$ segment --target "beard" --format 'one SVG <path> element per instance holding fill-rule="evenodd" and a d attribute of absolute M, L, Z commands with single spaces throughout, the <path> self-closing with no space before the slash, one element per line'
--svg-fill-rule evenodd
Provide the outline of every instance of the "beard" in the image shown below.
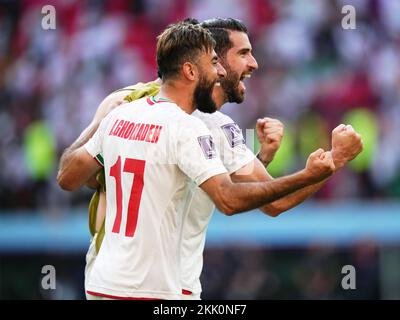
<path fill-rule="evenodd" d="M 217 109 L 216 105 L 212 98 L 212 94 L 214 86 L 216 82 L 216 81 L 209 82 L 206 78 L 207 77 L 202 76 L 198 84 L 195 89 L 194 94 L 194 101 L 195 105 L 199 111 L 206 113 L 214 113 Z"/>
<path fill-rule="evenodd" d="M 233 71 L 229 66 L 225 65 L 224 66 L 224 67 L 227 73 L 226 77 L 220 80 L 221 86 L 226 96 L 228 102 L 232 103 L 236 103 L 241 104 L 244 100 L 244 94 L 242 94 L 239 90 L 240 75 L 236 72 Z"/>

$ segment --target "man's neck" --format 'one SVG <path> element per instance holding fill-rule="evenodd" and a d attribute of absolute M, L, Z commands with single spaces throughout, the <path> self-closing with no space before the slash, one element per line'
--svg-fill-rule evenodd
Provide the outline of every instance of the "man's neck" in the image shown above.
<path fill-rule="evenodd" d="M 215 102 L 217 110 L 220 110 L 225 103 L 227 102 L 225 96 L 225 94 L 221 86 L 216 86 L 215 88 L 214 86 L 212 97 L 214 102 Z"/>
<path fill-rule="evenodd" d="M 193 98 L 193 91 L 186 86 L 182 84 L 177 81 L 167 81 L 163 83 L 160 88 L 160 91 L 157 96 L 159 98 L 166 98 L 170 100 L 176 104 L 184 111 L 190 115 L 195 109 Z"/>

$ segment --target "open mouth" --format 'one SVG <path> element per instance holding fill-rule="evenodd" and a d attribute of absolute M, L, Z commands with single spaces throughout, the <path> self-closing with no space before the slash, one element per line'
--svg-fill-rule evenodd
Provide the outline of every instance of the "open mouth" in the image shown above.
<path fill-rule="evenodd" d="M 240 79 L 239 84 L 240 89 L 244 92 L 246 89 L 246 87 L 243 81 L 246 78 L 250 78 L 251 76 L 251 74 L 249 73 L 247 74 L 243 74 Z"/>

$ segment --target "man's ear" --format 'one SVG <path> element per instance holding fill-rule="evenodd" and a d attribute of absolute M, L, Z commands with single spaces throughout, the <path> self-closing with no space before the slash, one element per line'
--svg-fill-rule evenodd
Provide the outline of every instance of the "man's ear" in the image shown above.
<path fill-rule="evenodd" d="M 194 64 L 189 62 L 185 62 L 182 67 L 182 71 L 185 78 L 191 81 L 193 81 L 196 79 L 198 72 L 197 68 Z"/>

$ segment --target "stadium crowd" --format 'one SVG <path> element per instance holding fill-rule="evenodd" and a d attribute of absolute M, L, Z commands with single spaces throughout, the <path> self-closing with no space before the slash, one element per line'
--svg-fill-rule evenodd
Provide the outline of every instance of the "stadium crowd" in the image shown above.
<path fill-rule="evenodd" d="M 0 0 L 0 169 L 0 213 L 28 209 L 46 209 L 54 214 L 61 207 L 87 206 L 92 192 L 86 188 L 76 193 L 68 193 L 61 190 L 55 182 L 58 160 L 62 152 L 89 123 L 100 101 L 113 90 L 142 81 L 150 81 L 156 77 L 155 37 L 166 25 L 187 17 L 194 17 L 201 20 L 217 16 L 240 18 L 248 26 L 255 56 L 260 67 L 246 83 L 247 90 L 245 103 L 225 106 L 223 110 L 240 124 L 242 128 L 253 129 L 257 117 L 275 117 L 285 123 L 285 135 L 282 146 L 269 170 L 276 176 L 292 172 L 302 167 L 308 154 L 319 146 L 330 148 L 330 133 L 335 126 L 343 121 L 350 123 L 363 135 L 365 150 L 352 164 L 335 176 L 313 199 L 331 201 L 350 199 L 369 200 L 400 198 L 400 39 L 400 1 L 374 0 L 331 1 L 309 0 L 284 1 L 262 0 L 245 1 L 237 0 L 140 0 L 86 1 Z M 270 251 L 266 248 L 248 250 L 239 248 L 223 249 L 214 248 L 205 252 L 205 267 L 203 275 L 204 298 L 246 299 L 281 298 L 346 298 L 345 293 L 338 289 L 338 268 L 350 259 L 360 272 L 361 298 L 379 298 L 377 251 L 374 243 L 363 243 L 346 252 L 327 247 L 321 248 L 307 247 L 301 252 Z M 56 10 L 56 30 L 42 29 L 42 6 L 53 4 Z M 356 29 L 343 29 L 341 22 L 345 14 L 340 11 L 346 3 L 356 7 Z M 66 287 L 67 298 L 80 298 L 82 293 L 81 287 Z M 252 144 L 254 140 L 252 130 L 246 130 L 247 143 Z M 13 296 L 21 298 L 21 291 L 5 290 Z M 21 266 L 19 259 L 14 266 Z"/>
<path fill-rule="evenodd" d="M 330 147 L 330 131 L 345 119 L 363 134 L 366 147 L 363 155 L 348 168 L 335 177 L 315 198 L 333 200 L 348 198 L 387 198 L 400 196 L 400 149 L 397 139 L 400 135 L 400 25 L 397 17 L 400 13 L 400 4 L 389 0 L 351 1 L 356 9 L 356 29 L 343 30 L 341 22 L 343 1 L 221 1 L 162 1 L 158 0 L 126 1 L 53 1 L 56 11 L 56 30 L 43 30 L 41 21 L 45 15 L 40 10 L 47 2 L 37 0 L 3 1 L 0 7 L 0 181 L 0 201 L 2 209 L 15 209 L 49 207 L 61 204 L 67 206 L 86 203 L 90 194 L 89 190 L 73 195 L 60 191 L 54 180 L 58 158 L 63 150 L 89 122 L 99 102 L 109 93 L 118 88 L 141 81 L 149 81 L 156 77 L 154 53 L 156 35 L 168 24 L 189 16 L 201 19 L 226 15 L 225 9 L 229 2 L 230 15 L 242 19 L 249 28 L 255 56 L 259 62 L 260 68 L 247 83 L 247 100 L 241 105 L 224 106 L 224 110 L 244 128 L 253 129 L 256 118 L 266 116 L 278 118 L 286 124 L 286 135 L 282 149 L 270 170 L 275 175 L 291 172 L 302 166 L 308 153 L 317 146 Z M 252 141 L 251 131 L 247 131 L 248 141 Z"/>

